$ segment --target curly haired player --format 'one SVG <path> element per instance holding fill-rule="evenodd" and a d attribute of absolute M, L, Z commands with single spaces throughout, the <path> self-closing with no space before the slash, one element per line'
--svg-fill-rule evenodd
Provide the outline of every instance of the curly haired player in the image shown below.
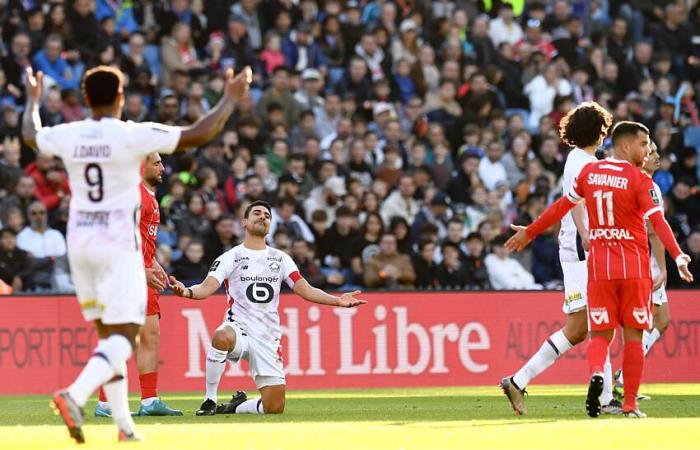
<path fill-rule="evenodd" d="M 564 301 L 562 309 L 566 316 L 565 326 L 548 337 L 535 354 L 513 375 L 502 379 L 500 386 L 509 400 L 514 411 L 519 415 L 526 414 L 526 409 L 524 399 L 525 389 L 529 382 L 545 370 L 565 353 L 585 339 L 588 333 L 587 314 L 587 287 L 588 271 L 586 261 L 589 248 L 587 219 L 584 205 L 576 205 L 562 220 L 559 235 L 559 254 L 564 280 Z M 563 194 L 569 193 L 577 176 L 588 163 L 596 161 L 596 151 L 606 137 L 612 121 L 612 115 L 594 101 L 581 104 L 570 112 L 562 119 L 560 127 L 562 140 L 573 148 L 568 154 L 563 175 Z M 612 371 L 608 362 L 606 368 L 608 387 L 604 400 L 606 413 L 621 413 L 619 402 L 613 401 L 612 388 Z"/>

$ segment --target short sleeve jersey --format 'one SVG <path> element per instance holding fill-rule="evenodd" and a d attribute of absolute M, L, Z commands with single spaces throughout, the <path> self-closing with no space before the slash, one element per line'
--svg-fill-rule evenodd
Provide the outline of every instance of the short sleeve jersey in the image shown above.
<path fill-rule="evenodd" d="M 597 161 L 596 157 L 579 148 L 574 148 L 569 153 L 566 160 L 563 176 L 563 196 L 570 192 L 578 175 L 581 171 L 588 163 Z M 558 239 L 560 248 L 560 255 L 563 261 L 573 262 L 579 260 L 577 249 L 577 229 L 573 220 L 572 213 L 568 212 L 562 220 Z M 584 223 L 588 229 L 587 215 L 584 215 Z"/>
<path fill-rule="evenodd" d="M 114 246 L 140 250 L 140 242 L 137 224 L 139 219 L 137 208 L 141 200 L 139 189 L 141 183 L 140 168 L 143 159 L 151 152 L 172 153 L 178 144 L 181 132 L 179 128 L 153 123 L 124 122 L 113 118 L 104 118 L 99 121 L 88 119 L 40 129 L 36 138 L 38 148 L 43 153 L 61 157 L 67 170 L 72 193 L 68 229 L 68 246 Z"/>
<path fill-rule="evenodd" d="M 628 162 L 609 158 L 589 164 L 582 170 L 568 196 L 573 203 L 585 199 L 589 223 L 589 236 L 591 248 L 588 260 L 590 280 L 606 280 L 651 278 L 650 267 L 648 237 L 644 220 L 654 213 L 661 210 L 661 204 L 654 188 L 652 179 Z"/>
<path fill-rule="evenodd" d="M 141 183 L 140 187 L 141 199 L 140 222 L 140 232 L 142 244 L 142 249 L 145 267 L 149 268 L 153 266 L 153 261 L 155 254 L 157 233 L 160 219 L 159 205 L 154 192 L 151 191 Z"/>
<path fill-rule="evenodd" d="M 252 250 L 241 244 L 219 256 L 213 263 L 208 273 L 220 283 L 224 283 L 227 294 L 229 307 L 226 319 L 237 322 L 248 335 L 265 342 L 272 343 L 281 339 L 279 312 L 279 298 L 282 282 L 293 288 L 294 284 L 302 278 L 295 263 L 286 253 L 270 247 L 260 250 Z"/>

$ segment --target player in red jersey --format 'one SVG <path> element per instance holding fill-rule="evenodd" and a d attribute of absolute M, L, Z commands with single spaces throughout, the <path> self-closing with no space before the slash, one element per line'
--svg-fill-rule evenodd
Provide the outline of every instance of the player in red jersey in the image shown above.
<path fill-rule="evenodd" d="M 640 170 L 650 151 L 649 131 L 644 125 L 634 122 L 619 122 L 612 131 L 613 157 L 587 164 L 577 178 L 571 191 L 548 208 L 537 220 L 527 227 L 511 226 L 517 233 L 506 242 L 506 248 L 512 251 L 522 250 L 531 240 L 560 219 L 577 204 L 585 201 L 588 206 L 590 253 L 588 261 L 589 278 L 588 287 L 589 302 L 588 307 L 591 335 L 587 351 L 588 362 L 591 375 L 585 407 L 590 417 L 596 417 L 601 414 L 600 395 L 603 389 L 603 366 L 608 354 L 608 348 L 618 324 L 622 324 L 624 342 L 623 365 L 626 381 L 623 411 L 626 417 L 647 417 L 637 407 L 636 399 L 642 376 L 644 361 L 642 342 L 643 331 L 649 327 L 651 320 L 651 268 L 645 218 L 651 222 L 659 238 L 675 260 L 683 280 L 692 282 L 692 275 L 687 268 L 690 258 L 681 251 L 668 224 L 664 218 L 651 178 Z"/>
<path fill-rule="evenodd" d="M 141 330 L 139 344 L 136 350 L 136 358 L 141 391 L 141 403 L 137 416 L 181 416 L 182 412 L 168 407 L 157 395 L 158 361 L 159 337 L 160 333 L 159 324 L 160 315 L 159 296 L 167 284 L 167 275 L 155 258 L 157 232 L 160 221 L 160 214 L 158 202 L 155 195 L 155 187 L 162 183 L 162 176 L 164 169 L 160 156 L 157 152 L 148 155 L 144 162 L 141 186 L 140 232 L 142 243 L 142 249 L 148 285 L 148 292 L 145 324 Z M 111 412 L 109 404 L 101 388 L 95 411 L 95 416 L 102 417 L 111 417 Z"/>

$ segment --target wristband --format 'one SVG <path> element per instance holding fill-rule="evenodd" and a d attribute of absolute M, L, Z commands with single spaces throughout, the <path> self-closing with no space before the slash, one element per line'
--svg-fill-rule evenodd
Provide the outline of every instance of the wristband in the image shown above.
<path fill-rule="evenodd" d="M 191 288 L 187 288 L 188 293 L 189 294 L 188 297 L 190 299 L 194 298 L 193 297 L 193 292 Z"/>
<path fill-rule="evenodd" d="M 689 256 L 683 253 L 676 257 L 675 262 L 678 268 L 679 267 L 684 266 L 688 266 L 689 262 Z"/>

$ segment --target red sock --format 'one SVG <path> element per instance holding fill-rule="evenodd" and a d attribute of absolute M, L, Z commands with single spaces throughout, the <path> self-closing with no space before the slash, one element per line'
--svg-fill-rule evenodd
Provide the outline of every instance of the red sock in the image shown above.
<path fill-rule="evenodd" d="M 644 360 L 643 344 L 639 341 L 631 341 L 625 343 L 624 347 L 623 362 L 622 366 L 624 375 L 625 385 L 624 390 L 625 396 L 623 410 L 628 411 L 634 410 L 637 406 L 636 399 L 643 374 Z"/>
<path fill-rule="evenodd" d="M 150 373 L 140 374 L 139 377 L 141 392 L 141 398 L 144 399 L 150 398 L 157 397 L 157 384 L 158 372 L 151 372 Z"/>
<path fill-rule="evenodd" d="M 100 387 L 99 390 L 99 401 L 102 402 L 107 402 L 107 400 L 106 396 L 102 387 Z"/>
<path fill-rule="evenodd" d="M 597 372 L 603 372 L 603 368 L 608 352 L 608 348 L 609 344 L 607 339 L 602 336 L 592 336 L 589 341 L 587 349 L 587 356 L 590 374 Z M 625 371 L 625 379 L 627 375 Z"/>

